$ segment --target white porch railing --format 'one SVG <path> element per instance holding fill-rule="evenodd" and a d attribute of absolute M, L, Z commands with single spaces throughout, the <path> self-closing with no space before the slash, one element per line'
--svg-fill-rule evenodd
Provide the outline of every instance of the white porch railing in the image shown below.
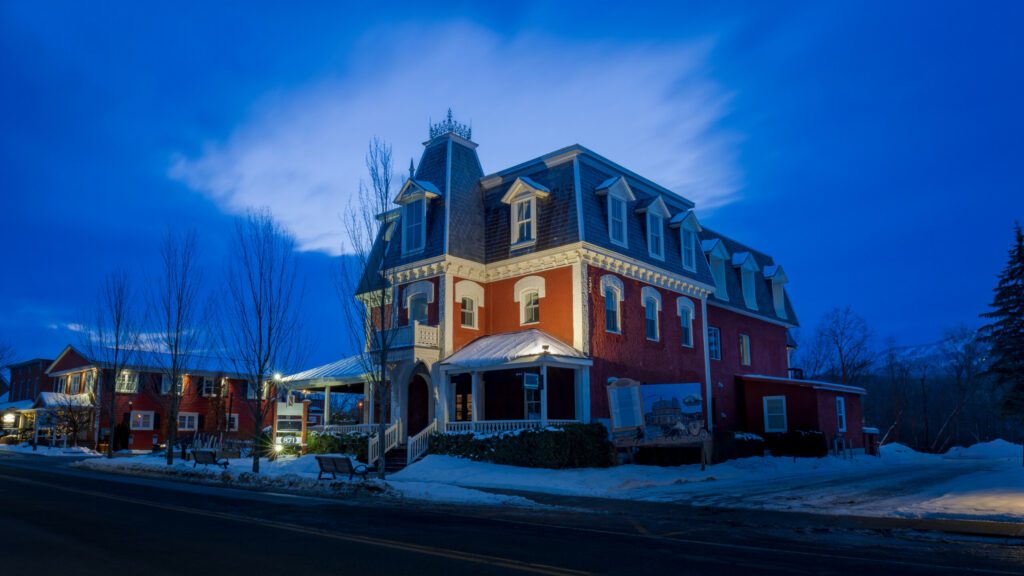
<path fill-rule="evenodd" d="M 439 327 L 413 323 L 413 324 L 392 329 L 383 339 L 388 343 L 390 349 L 395 349 L 415 347 L 434 349 L 439 348 Z M 379 343 L 370 338 L 368 344 L 373 351 L 377 349 Z"/>
<path fill-rule="evenodd" d="M 539 429 L 545 427 L 541 420 L 493 420 L 491 421 L 468 421 L 448 422 L 446 429 L 447 432 L 466 432 L 493 433 L 504 432 L 528 429 Z M 556 426 L 568 424 L 578 423 L 578 420 L 572 420 L 561 419 L 557 420 L 548 420 L 547 426 Z"/>
<path fill-rule="evenodd" d="M 400 421 L 396 421 L 386 429 L 384 437 L 384 447 L 381 451 L 377 435 L 373 435 L 369 438 L 368 451 L 368 465 L 372 466 L 385 454 L 390 450 L 398 445 Z"/>
<path fill-rule="evenodd" d="M 436 418 L 425 428 L 414 436 L 408 438 L 407 451 L 407 465 L 412 463 L 421 456 L 426 453 L 429 447 L 429 443 L 430 435 L 437 431 L 438 424 Z"/>
<path fill-rule="evenodd" d="M 338 435 L 356 433 L 374 433 L 377 429 L 377 424 L 354 424 L 350 425 L 338 425 L 316 426 L 310 427 L 308 430 L 309 433 L 320 434 Z"/>

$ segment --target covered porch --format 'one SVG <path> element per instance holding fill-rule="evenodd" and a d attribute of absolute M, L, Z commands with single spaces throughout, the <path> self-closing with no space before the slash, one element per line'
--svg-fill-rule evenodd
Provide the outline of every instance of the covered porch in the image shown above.
<path fill-rule="evenodd" d="M 352 356 L 338 361 L 284 377 L 281 381 L 282 387 L 290 392 L 295 391 L 323 394 L 323 404 L 322 421 L 318 425 L 307 427 L 308 432 L 317 433 L 345 434 L 356 432 L 370 433 L 376 430 L 377 424 L 382 417 L 380 408 L 377 404 L 372 384 L 367 376 L 367 368 L 371 366 L 365 356 Z M 332 397 L 340 394 L 351 394 L 360 397 L 355 411 L 345 410 L 345 414 L 337 414 Z M 390 407 L 385 407 L 383 418 L 387 423 Z"/>
<path fill-rule="evenodd" d="M 589 371 L 592 361 L 572 347 L 539 330 L 532 330 L 482 337 L 472 342 L 442 362 L 440 366 L 439 427 L 447 432 L 468 432 L 493 433 L 589 421 Z"/>

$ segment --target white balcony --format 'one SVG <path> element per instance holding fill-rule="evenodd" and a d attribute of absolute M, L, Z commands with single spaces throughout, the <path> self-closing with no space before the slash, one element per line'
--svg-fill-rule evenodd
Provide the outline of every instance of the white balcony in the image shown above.
<path fill-rule="evenodd" d="M 410 348 L 423 348 L 435 350 L 439 349 L 439 327 L 415 323 L 400 327 L 391 330 L 382 340 L 387 343 L 390 350 Z M 379 349 L 377 340 L 371 334 L 370 350 L 375 351 Z"/>

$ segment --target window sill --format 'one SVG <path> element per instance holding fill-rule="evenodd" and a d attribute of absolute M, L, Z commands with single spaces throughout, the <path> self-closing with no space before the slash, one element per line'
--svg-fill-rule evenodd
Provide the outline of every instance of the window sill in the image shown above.
<path fill-rule="evenodd" d="M 472 326 L 468 325 L 460 324 L 461 329 L 474 330 L 478 330 L 480 329 L 476 326 Z"/>
<path fill-rule="evenodd" d="M 532 240 L 520 241 L 512 242 L 510 248 L 513 250 L 521 248 L 533 246 L 537 243 L 536 239 L 530 239 Z"/>
<path fill-rule="evenodd" d="M 540 324 L 539 320 L 538 322 L 521 322 L 520 326 L 535 326 L 540 325 Z"/>

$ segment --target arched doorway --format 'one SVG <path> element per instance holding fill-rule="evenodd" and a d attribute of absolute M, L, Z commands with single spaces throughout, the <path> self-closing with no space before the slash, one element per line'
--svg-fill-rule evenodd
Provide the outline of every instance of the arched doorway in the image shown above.
<path fill-rule="evenodd" d="M 424 377 L 419 374 L 415 374 L 411 379 L 409 383 L 407 398 L 407 435 L 412 436 L 422 431 L 428 425 L 429 415 L 429 385 Z"/>

